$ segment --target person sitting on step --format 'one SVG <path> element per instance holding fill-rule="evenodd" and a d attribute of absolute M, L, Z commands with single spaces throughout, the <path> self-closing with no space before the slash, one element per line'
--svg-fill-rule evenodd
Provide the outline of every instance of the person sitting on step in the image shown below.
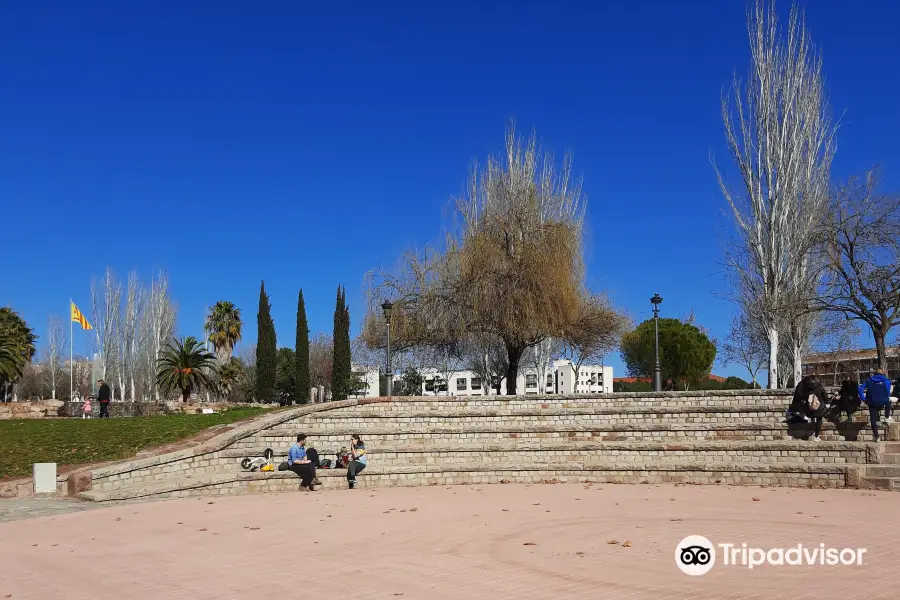
<path fill-rule="evenodd" d="M 815 375 L 808 375 L 797 385 L 792 401 L 790 411 L 795 413 L 803 411 L 805 415 L 814 425 L 814 433 L 810 440 L 816 442 L 821 441 L 820 437 L 822 419 L 827 411 L 827 395 L 824 388 Z"/>
<path fill-rule="evenodd" d="M 869 409 L 871 426 L 875 443 L 879 441 L 878 421 L 889 423 L 895 422 L 891 415 L 891 401 L 890 397 L 891 387 L 891 382 L 885 375 L 883 370 L 879 368 L 866 382 L 859 386 L 859 398 L 868 405 Z M 884 419 L 880 418 L 881 409 L 884 409 Z"/>
<path fill-rule="evenodd" d="M 315 469 L 316 465 L 311 460 L 305 447 L 307 436 L 302 433 L 297 435 L 296 444 L 291 447 L 288 454 L 288 470 L 291 470 L 301 478 L 300 490 L 304 491 L 315 491 L 315 486 L 316 474 Z M 314 449 L 310 449 L 309 452 L 315 459 Z"/>
<path fill-rule="evenodd" d="M 367 462 L 367 458 L 365 445 L 359 434 L 355 434 L 351 436 L 351 447 L 349 460 L 347 466 L 347 477 L 349 489 L 354 489 L 356 481 L 356 475 L 366 468 Z"/>
<path fill-rule="evenodd" d="M 860 408 L 861 404 L 858 391 L 858 386 L 853 382 L 849 380 L 844 380 L 841 386 L 835 407 L 837 412 L 835 417 L 837 421 L 841 421 L 842 412 L 847 414 L 846 422 L 852 421 L 852 415 Z"/>

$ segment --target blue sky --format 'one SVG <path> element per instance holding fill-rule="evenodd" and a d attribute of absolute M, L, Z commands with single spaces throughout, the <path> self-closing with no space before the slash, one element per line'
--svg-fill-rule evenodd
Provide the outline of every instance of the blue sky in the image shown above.
<path fill-rule="evenodd" d="M 470 164 L 500 150 L 506 125 L 512 117 L 524 133 L 532 128 L 557 155 L 570 148 L 589 199 L 588 277 L 591 287 L 605 290 L 638 321 L 649 316 L 652 293 L 664 296 L 663 314 L 678 317 L 691 311 L 719 338 L 725 335 L 732 307 L 715 295 L 724 288 L 717 234 L 728 224 L 709 157 L 727 160 L 719 111 L 720 92 L 736 71 L 745 72 L 748 59 L 743 2 L 460 2 L 445 3 L 167 2 L 35 2 L 4 2 L 0 11 L 0 200 L 3 204 L 5 260 L 0 261 L 0 304 L 11 304 L 42 334 L 49 314 L 65 314 L 69 296 L 88 311 L 90 278 L 110 266 L 122 277 L 131 269 L 168 271 L 180 310 L 180 333 L 199 334 L 205 306 L 226 298 L 244 309 L 247 340 L 253 342 L 260 279 L 267 283 L 280 344 L 293 345 L 296 292 L 303 287 L 312 330 L 330 332 L 336 285 L 346 284 L 355 327 L 363 314 L 363 277 L 371 267 L 393 265 L 402 250 L 436 240 L 451 197 L 462 190 Z M 886 0 L 808 2 L 807 22 L 823 54 L 833 110 L 843 118 L 834 173 L 840 179 L 880 162 L 892 191 L 900 185 L 900 65 L 900 6 Z M 609 360 L 623 374 L 618 356 Z"/>

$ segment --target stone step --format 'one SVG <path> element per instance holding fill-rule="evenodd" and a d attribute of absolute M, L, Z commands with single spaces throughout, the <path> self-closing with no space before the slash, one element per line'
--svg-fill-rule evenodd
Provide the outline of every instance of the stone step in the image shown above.
<path fill-rule="evenodd" d="M 762 442 L 726 441 L 632 442 L 559 441 L 552 440 L 504 440 L 487 443 L 466 440 L 447 444 L 366 444 L 370 459 L 384 465 L 433 464 L 531 463 L 549 460 L 588 463 L 613 459 L 637 463 L 663 459 L 742 463 L 815 462 L 834 464 L 865 464 L 869 461 L 873 445 L 845 442 L 806 442 L 794 441 Z M 261 455 L 265 448 L 237 448 L 221 451 L 218 456 L 227 459 Z M 337 449 L 320 446 L 316 448 L 321 458 L 331 458 Z M 277 463 L 285 459 L 289 444 L 279 448 L 274 448 Z"/>
<path fill-rule="evenodd" d="M 611 461 L 586 465 L 547 462 L 534 464 L 413 466 L 395 467 L 371 466 L 358 476 L 359 487 L 505 483 L 509 482 L 536 483 L 577 482 L 616 483 L 664 483 L 727 484 L 844 487 L 847 467 L 839 465 L 796 463 L 766 464 L 732 464 L 712 465 L 702 462 L 676 461 L 650 461 L 642 465 Z M 121 486 L 115 489 L 83 491 L 77 496 L 86 501 L 103 502 L 158 498 L 185 497 L 298 490 L 298 477 L 290 472 L 234 472 L 172 479 L 138 486 Z M 319 469 L 317 473 L 325 488 L 344 488 L 346 471 L 341 469 Z"/>
<path fill-rule="evenodd" d="M 402 429 L 379 423 L 332 429 L 316 424 L 303 427 L 302 431 L 318 444 L 347 445 L 350 435 L 358 433 L 368 442 L 380 443 L 400 439 L 437 442 L 461 439 L 493 440 L 511 438 L 523 439 L 552 438 L 577 440 L 618 441 L 734 440 L 771 441 L 790 439 L 808 439 L 813 433 L 812 425 L 787 425 L 780 423 L 720 423 L 698 424 L 649 423 L 604 425 L 599 423 L 588 426 L 580 423 L 540 424 L 505 423 L 462 425 L 417 425 Z M 837 425 L 825 422 L 822 428 L 822 439 L 830 441 L 872 441 L 872 435 L 867 425 L 860 423 L 841 423 Z M 292 445 L 299 429 L 292 429 L 289 434 L 283 430 L 269 430 L 240 441 L 237 446 L 246 447 Z"/>
<path fill-rule="evenodd" d="M 900 465 L 894 464 L 877 464 L 875 465 L 867 465 L 865 468 L 865 477 L 877 477 L 900 478 Z"/>
<path fill-rule="evenodd" d="M 900 465 L 900 454 L 896 453 L 883 453 L 881 461 L 886 464 L 891 464 Z"/>
<path fill-rule="evenodd" d="M 715 415 L 735 413 L 764 414 L 775 414 L 783 417 L 786 407 L 769 405 L 735 406 L 730 405 L 710 406 L 706 407 L 686 404 L 666 406 L 647 405 L 612 406 L 594 406 L 551 408 L 543 409 L 539 406 L 525 406 L 518 408 L 499 407 L 495 408 L 481 407 L 442 406 L 440 410 L 424 410 L 406 406 L 400 406 L 390 412 L 361 410 L 356 407 L 338 409 L 303 415 L 311 421 L 319 421 L 357 419 L 387 420 L 408 419 L 460 418 L 467 417 L 520 417 L 534 416 L 543 417 L 562 416 L 621 415 L 625 414 L 658 415 L 685 414 Z"/>
<path fill-rule="evenodd" d="M 894 477 L 865 476 L 860 478 L 860 487 L 866 489 L 876 489 L 885 490 L 900 491 L 900 478 Z"/>

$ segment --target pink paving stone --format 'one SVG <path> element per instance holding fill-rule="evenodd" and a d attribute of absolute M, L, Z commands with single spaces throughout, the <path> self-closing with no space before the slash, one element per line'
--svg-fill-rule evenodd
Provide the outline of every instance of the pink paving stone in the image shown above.
<path fill-rule="evenodd" d="M 115 599 L 337 598 L 610 599 L 900 599 L 900 555 L 895 524 L 900 494 L 883 492 L 682 486 L 569 485 L 430 487 L 234 496 L 132 504 L 0 524 L 0 600 Z M 678 571 L 673 558 L 678 541 L 691 534 L 704 535 L 715 543 L 729 542 L 766 548 L 795 545 L 867 548 L 863 566 L 763 567 L 752 569 L 717 566 L 704 577 L 689 577 Z"/>

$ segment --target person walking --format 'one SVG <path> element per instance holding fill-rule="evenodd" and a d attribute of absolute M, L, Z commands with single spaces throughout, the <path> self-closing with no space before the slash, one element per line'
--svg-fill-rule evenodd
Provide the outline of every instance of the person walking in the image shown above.
<path fill-rule="evenodd" d="M 795 389 L 790 410 L 794 412 L 804 411 L 806 416 L 814 425 L 814 433 L 810 440 L 817 442 L 821 441 L 820 436 L 822 419 L 827 411 L 827 395 L 824 388 L 815 375 L 808 375 L 802 379 Z"/>
<path fill-rule="evenodd" d="M 876 369 L 875 373 L 864 383 L 859 386 L 859 399 L 866 403 L 869 409 L 870 421 L 875 443 L 879 441 L 878 422 L 893 423 L 894 419 L 891 415 L 891 401 L 890 397 L 891 387 L 891 382 L 885 375 L 883 369 Z M 882 408 L 885 416 L 881 418 Z"/>
<path fill-rule="evenodd" d="M 109 386 L 103 379 L 98 380 L 99 386 L 97 397 L 101 409 L 100 414 L 100 418 L 108 418 L 110 417 L 108 409 L 111 397 L 111 391 Z"/>
<path fill-rule="evenodd" d="M 307 456 L 307 452 L 305 447 L 307 435 L 302 433 L 296 437 L 296 444 L 291 447 L 288 454 L 288 469 L 298 475 L 301 479 L 300 489 L 303 491 L 314 491 L 315 487 L 313 481 L 315 478 L 315 467 L 312 462 Z"/>
<path fill-rule="evenodd" d="M 367 458 L 365 445 L 359 434 L 355 434 L 351 436 L 350 459 L 347 466 L 347 478 L 349 489 L 354 489 L 356 482 L 356 475 L 364 470 L 367 464 Z"/>
<path fill-rule="evenodd" d="M 82 417 L 84 420 L 85 418 L 90 419 L 92 415 L 92 404 L 90 398 L 87 398 L 83 404 L 82 411 L 83 412 Z"/>

